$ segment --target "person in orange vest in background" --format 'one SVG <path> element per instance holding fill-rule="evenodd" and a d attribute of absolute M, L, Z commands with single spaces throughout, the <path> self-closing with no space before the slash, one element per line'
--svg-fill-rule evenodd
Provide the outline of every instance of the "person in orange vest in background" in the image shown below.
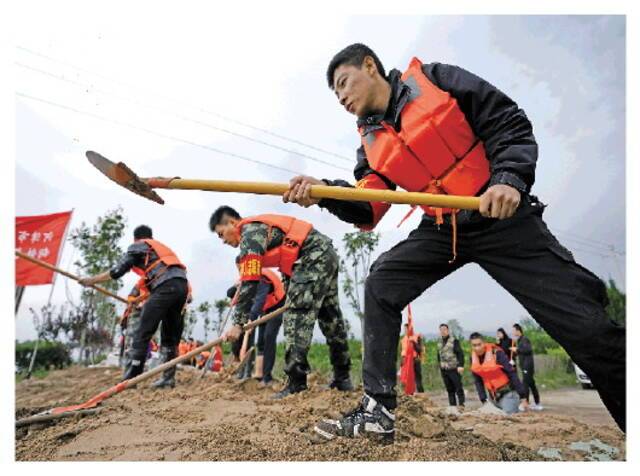
<path fill-rule="evenodd" d="M 486 403 L 488 399 L 496 406 L 508 414 L 517 413 L 520 406 L 523 412 L 527 409 L 526 391 L 515 370 L 509 362 L 509 358 L 501 348 L 497 345 L 486 342 L 481 334 L 475 332 L 470 335 L 471 353 L 471 369 L 479 398 L 482 403 Z"/>
<path fill-rule="evenodd" d="M 178 347 L 179 353 L 180 356 L 184 355 L 189 351 L 189 347 L 187 342 L 183 339 L 180 342 Z"/>
<path fill-rule="evenodd" d="M 93 285 L 113 279 L 118 279 L 131 270 L 143 278 L 144 282 L 150 293 L 150 297 L 143 307 L 139 325 L 134 331 L 132 345 L 127 357 L 127 366 L 122 379 L 126 380 L 143 373 L 150 339 L 161 323 L 161 351 L 164 363 L 176 357 L 184 325 L 183 309 L 187 300 L 189 289 L 186 273 L 186 268 L 172 250 L 160 242 L 153 239 L 152 229 L 145 225 L 139 225 L 133 232 L 134 242 L 115 267 L 95 276 L 82 278 L 78 281 L 83 285 Z M 164 371 L 162 377 L 152 384 L 153 388 L 175 387 L 175 366 Z"/>
<path fill-rule="evenodd" d="M 259 326 L 256 346 L 257 354 L 255 360 L 255 378 L 260 381 L 260 386 L 270 386 L 273 382 L 272 371 L 276 357 L 277 336 L 283 319 L 280 315 Z M 255 299 L 250 311 L 249 320 L 252 321 L 283 306 L 285 302 L 286 293 L 284 284 L 276 271 L 262 267 L 260 283 L 256 291 Z M 249 378 L 251 374 L 251 361 L 241 371 L 239 378 Z M 233 299 L 236 295 L 237 284 L 227 291 L 227 296 Z M 246 350 L 251 348 L 254 344 L 254 335 L 253 331 L 249 336 Z M 243 341 L 244 332 L 236 342 Z"/>
<path fill-rule="evenodd" d="M 396 420 L 386 416 L 396 408 L 396 353 L 401 327 L 401 311 L 430 287 L 469 263 L 476 263 L 516 298 L 589 376 L 618 425 L 624 430 L 626 406 L 626 330 L 606 317 L 607 293 L 603 281 L 579 264 L 550 232 L 542 217 L 545 206 L 531 193 L 534 186 L 538 147 L 531 122 L 521 108 L 503 92 L 485 80 L 457 66 L 412 59 L 404 71 L 393 69 L 387 74 L 378 55 L 369 47 L 359 43 L 346 46 L 330 60 L 325 77 L 341 108 L 357 117 L 357 137 L 361 140 L 354 169 L 355 187 L 382 190 L 401 188 L 408 191 L 478 197 L 479 210 L 459 210 L 423 205 L 420 225 L 403 240 L 384 253 L 372 264 L 365 284 L 363 330 L 364 343 L 363 370 L 364 395 L 358 408 L 338 421 L 315 426 L 321 432 L 332 436 L 371 436 L 392 440 Z M 354 187 L 349 181 L 324 179 L 300 175 L 292 178 L 282 200 L 306 207 L 316 205 L 363 230 L 373 230 L 390 208 L 391 203 L 322 199 L 310 196 L 313 185 Z"/>
<path fill-rule="evenodd" d="M 223 355 L 221 345 L 214 346 L 214 356 L 211 362 L 209 370 L 214 372 L 218 372 L 222 369 L 223 365 Z M 204 351 L 197 356 L 196 363 L 197 368 L 202 369 L 208 360 L 211 355 L 211 351 Z"/>
<path fill-rule="evenodd" d="M 330 386 L 342 391 L 353 390 L 349 372 L 351 363 L 348 347 L 346 325 L 339 305 L 338 290 L 339 257 L 329 238 L 319 232 L 309 223 L 285 215 L 260 215 L 243 219 L 233 207 L 221 206 L 212 214 L 208 226 L 225 244 L 240 249 L 240 270 L 241 282 L 238 301 L 234 309 L 233 326 L 224 336 L 231 341 L 238 339 L 242 331 L 242 325 L 248 321 L 262 275 L 262 268 L 278 268 L 284 277 L 289 308 L 283 316 L 285 343 L 285 372 L 288 378 L 285 388 L 273 397 L 281 398 L 307 389 L 307 375 L 310 371 L 307 356 L 311 344 L 314 326 L 317 321 L 329 347 L 329 354 L 334 373 Z"/>
<path fill-rule="evenodd" d="M 420 333 L 415 332 L 408 336 L 409 324 L 405 322 L 404 327 L 404 335 L 401 341 L 401 353 L 402 361 L 404 361 L 409 345 L 412 345 L 414 349 L 414 353 L 413 364 L 414 370 L 416 391 L 419 393 L 423 393 L 424 391 L 422 379 L 422 364 L 424 360 L 425 352 L 423 339 Z"/>

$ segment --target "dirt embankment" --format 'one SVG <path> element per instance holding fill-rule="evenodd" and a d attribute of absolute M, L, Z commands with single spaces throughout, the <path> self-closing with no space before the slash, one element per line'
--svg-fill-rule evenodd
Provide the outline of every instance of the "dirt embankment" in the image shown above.
<path fill-rule="evenodd" d="M 255 381 L 238 382 L 232 378 L 210 375 L 201 380 L 196 372 L 181 369 L 178 373 L 178 387 L 170 390 L 152 390 L 143 385 L 134 390 L 128 390 L 104 402 L 100 413 L 82 418 L 77 417 L 16 430 L 16 460 L 251 460 L 264 461 L 423 460 L 465 461 L 470 460 L 539 460 L 545 457 L 574 460 L 595 459 L 624 459 L 624 435 L 612 426 L 587 425 L 568 417 L 538 413 L 503 417 L 476 415 L 448 416 L 426 396 L 402 397 L 397 411 L 398 425 L 395 445 L 382 446 L 364 439 L 353 440 L 339 439 L 321 444 L 314 442 L 313 424 L 323 417 L 334 417 L 355 407 L 361 392 L 342 393 L 326 390 L 311 376 L 311 390 L 276 402 L 270 398 L 274 390 L 258 388 Z M 112 385 L 121 374 L 118 368 L 74 368 L 53 372 L 45 379 L 20 382 L 16 387 L 16 417 L 21 418 L 55 406 L 79 403 Z"/>

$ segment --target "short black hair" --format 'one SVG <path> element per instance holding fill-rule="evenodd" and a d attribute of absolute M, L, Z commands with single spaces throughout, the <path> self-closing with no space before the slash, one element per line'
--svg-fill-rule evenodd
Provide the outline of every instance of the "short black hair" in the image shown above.
<path fill-rule="evenodd" d="M 213 213 L 210 218 L 209 223 L 210 230 L 213 232 L 215 231 L 215 227 L 221 222 L 224 216 L 226 216 L 237 219 L 241 219 L 241 217 L 237 211 L 231 207 L 226 205 L 218 207 Z"/>
<path fill-rule="evenodd" d="M 469 340 L 478 339 L 484 340 L 484 338 L 481 334 L 477 332 L 474 332 L 470 335 Z"/>
<path fill-rule="evenodd" d="M 448 324 L 444 323 L 442 323 L 438 326 L 441 327 L 446 327 L 448 330 L 449 328 Z"/>
<path fill-rule="evenodd" d="M 149 226 L 145 225 L 140 225 L 135 228 L 133 233 L 134 237 L 135 240 L 144 239 L 151 239 L 152 237 L 152 230 Z"/>
<path fill-rule="evenodd" d="M 352 65 L 360 68 L 366 56 L 371 56 L 373 59 L 379 73 L 384 79 L 386 76 L 384 68 L 380 60 L 373 50 L 367 46 L 361 43 L 356 43 L 348 46 L 341 50 L 333 57 L 328 66 L 326 76 L 329 88 L 333 89 L 334 74 L 336 69 L 342 65 Z"/>
<path fill-rule="evenodd" d="M 517 323 L 513 325 L 513 328 L 520 332 L 522 335 L 523 333 L 523 332 L 522 328 L 519 323 L 518 325 Z"/>

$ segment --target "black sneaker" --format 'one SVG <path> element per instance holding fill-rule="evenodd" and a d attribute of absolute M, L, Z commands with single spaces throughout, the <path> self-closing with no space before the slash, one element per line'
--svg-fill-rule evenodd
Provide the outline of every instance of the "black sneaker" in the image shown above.
<path fill-rule="evenodd" d="M 343 419 L 337 420 L 324 419 L 315 425 L 314 431 L 325 439 L 330 440 L 337 436 L 354 437 L 365 436 L 383 443 L 393 443 L 395 434 L 395 415 L 372 398 L 364 394 L 359 407 L 352 411 L 343 415 Z"/>

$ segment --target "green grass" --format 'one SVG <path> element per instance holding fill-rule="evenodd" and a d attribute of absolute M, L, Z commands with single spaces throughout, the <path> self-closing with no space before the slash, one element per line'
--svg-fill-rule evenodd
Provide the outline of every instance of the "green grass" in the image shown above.
<path fill-rule="evenodd" d="M 552 389 L 570 386 L 578 386 L 574 372 L 568 364 L 568 357 L 562 349 L 557 348 L 545 355 L 544 364 L 536 370 L 535 379 L 539 389 Z M 444 391 L 445 389 L 437 362 L 435 341 L 427 341 L 426 346 L 427 350 L 426 361 L 422 364 L 423 384 L 426 391 Z M 308 360 L 312 371 L 330 379 L 332 371 L 327 344 L 314 342 L 311 346 L 308 356 Z M 349 340 L 349 348 L 352 362 L 351 375 L 354 385 L 359 385 L 362 381 L 362 371 L 361 342 L 356 340 Z M 466 389 L 471 392 L 475 392 L 475 388 L 473 378 L 469 368 L 468 358 L 469 354 L 468 342 L 463 342 L 462 346 L 467 360 L 465 370 L 463 374 L 463 382 Z M 277 358 L 273 373 L 274 377 L 284 380 L 284 343 L 280 342 L 277 347 Z"/>
<path fill-rule="evenodd" d="M 49 373 L 49 370 L 41 369 L 34 369 L 31 376 L 32 379 L 41 379 L 47 377 Z M 24 380 L 25 380 L 26 375 L 26 371 L 25 373 L 16 373 L 15 376 L 15 382 L 18 383 Z"/>

